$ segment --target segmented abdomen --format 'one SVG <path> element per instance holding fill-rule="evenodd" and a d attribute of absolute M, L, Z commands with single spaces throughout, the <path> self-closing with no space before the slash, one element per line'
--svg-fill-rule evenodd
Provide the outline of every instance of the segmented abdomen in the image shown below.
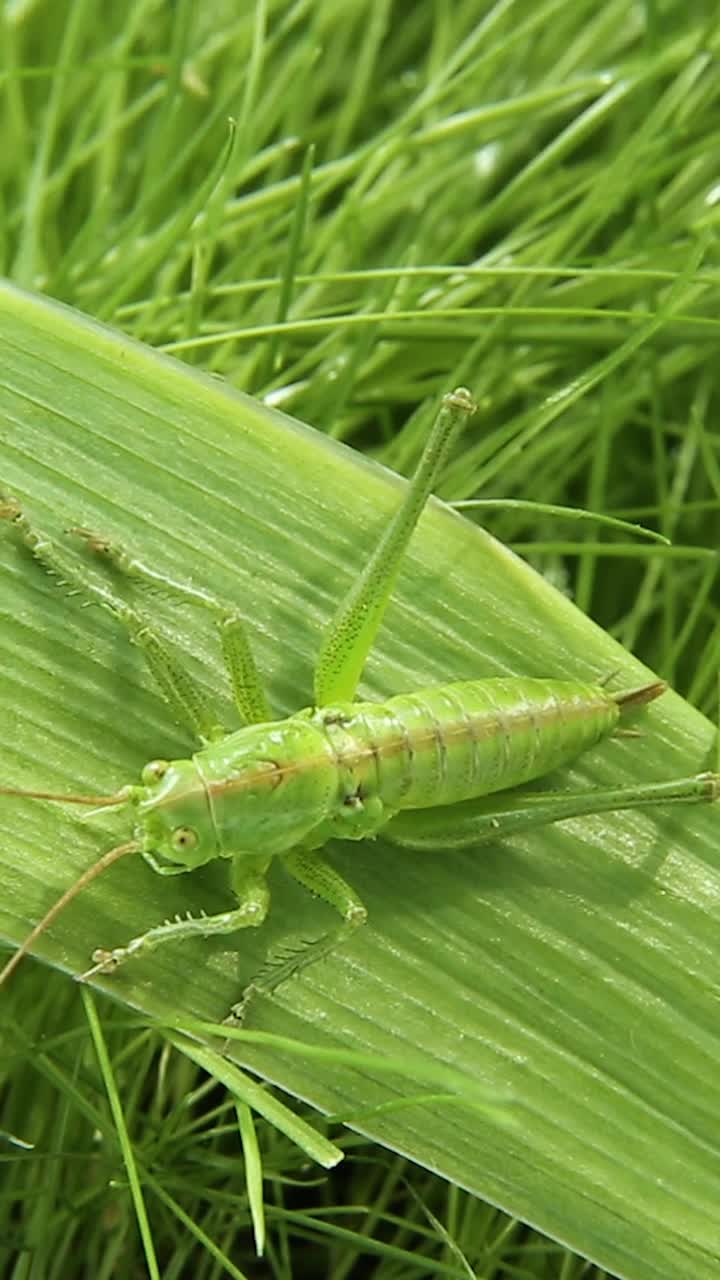
<path fill-rule="evenodd" d="M 619 717 L 618 704 L 602 687 L 574 681 L 509 678 L 457 683 L 394 697 L 383 703 L 355 703 L 346 717 L 327 723 L 327 732 L 343 772 L 350 775 L 360 797 L 378 795 L 389 809 L 421 808 L 454 803 L 519 785 L 541 776 L 569 762 L 613 731 Z"/>

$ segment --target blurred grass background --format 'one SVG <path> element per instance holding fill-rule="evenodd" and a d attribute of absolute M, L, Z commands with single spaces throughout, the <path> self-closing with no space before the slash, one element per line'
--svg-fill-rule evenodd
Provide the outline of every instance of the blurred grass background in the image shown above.
<path fill-rule="evenodd" d="M 717 359 L 718 27 L 714 5 L 669 3 L 419 3 L 176 3 L 7 0 L 0 17 L 3 158 L 0 174 L 3 273 L 17 284 L 59 300 L 200 368 L 407 474 L 420 454 L 427 419 L 412 412 L 473 371 L 482 408 L 442 486 L 444 498 L 504 496 L 570 504 L 641 520 L 673 539 L 670 550 L 510 509 L 484 517 L 488 526 L 709 717 L 716 717 L 718 636 L 717 549 L 720 520 Z M 163 1274 L 321 1275 L 582 1276 L 602 1273 L 473 1197 L 351 1135 L 348 1160 L 330 1179 L 313 1175 L 281 1136 L 263 1133 L 273 1229 L 266 1262 L 256 1261 L 237 1164 L 223 1143 L 233 1108 L 192 1066 L 113 1009 L 108 1028 L 129 1112 L 153 1134 L 153 1170 L 196 1224 L 186 1233 L 155 1204 Z M 30 1176 L 24 1213 L 10 1194 L 2 1232 L 16 1275 L 130 1274 L 143 1266 L 129 1202 L 82 1193 L 89 1153 L 76 1128 L 83 1086 L 22 1042 L 16 1022 L 3 1129 L 22 1134 L 34 1113 L 54 1119 L 34 1174 L 65 1188 L 49 1224 Z M 32 1025 L 74 1038 L 88 1034 L 73 990 L 44 970 L 34 976 Z M 189 1117 L 186 1128 L 166 1124 L 172 1099 Z M 653 1274 L 639 1237 L 636 1276 Z"/>

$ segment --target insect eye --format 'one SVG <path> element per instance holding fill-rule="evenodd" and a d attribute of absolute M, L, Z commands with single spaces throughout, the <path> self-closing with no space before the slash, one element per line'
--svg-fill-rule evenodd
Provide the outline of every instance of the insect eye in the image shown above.
<path fill-rule="evenodd" d="M 197 833 L 191 828 L 182 826 L 175 829 L 172 834 L 172 844 L 175 849 L 179 851 L 186 851 L 196 849 L 198 842 L 198 838 Z"/>
<path fill-rule="evenodd" d="M 151 785 L 161 780 L 169 768 L 169 762 L 162 760 L 156 760 L 149 763 L 143 768 L 141 777 L 144 785 Z"/>

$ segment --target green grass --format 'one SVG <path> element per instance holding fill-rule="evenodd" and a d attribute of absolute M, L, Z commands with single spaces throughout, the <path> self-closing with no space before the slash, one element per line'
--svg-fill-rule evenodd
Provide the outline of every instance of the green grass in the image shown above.
<path fill-rule="evenodd" d="M 677 3 L 342 4 L 40 3 L 16 1 L 2 12 L 2 269 L 13 285 L 0 292 L 0 480 L 52 534 L 78 522 L 118 535 L 169 570 L 240 603 L 279 713 L 307 703 L 321 629 L 399 495 L 398 483 L 342 443 L 407 474 L 417 459 L 439 394 L 463 382 L 481 404 L 442 483 L 442 497 L 527 498 L 638 519 L 672 539 L 671 548 L 519 508 L 481 512 L 485 526 L 533 567 L 437 504 L 423 519 L 361 688 L 368 697 L 493 673 L 642 677 L 644 663 L 676 687 L 642 718 L 643 739 L 603 745 L 561 781 L 605 784 L 693 773 L 714 760 L 718 656 L 717 552 L 720 512 L 717 263 L 718 36 L 712 11 Z M 90 951 L 177 912 L 228 902 L 222 869 L 165 882 L 130 860 L 96 883 L 38 944 L 37 954 L 2 992 L 2 1247 L 14 1275 L 576 1277 L 609 1273 L 645 1280 L 717 1275 L 718 816 L 711 808 L 591 818 L 468 854 L 412 857 L 380 844 L 335 848 L 332 856 L 369 904 L 364 936 L 253 1008 L 247 1034 L 222 1061 L 202 1024 L 220 1018 L 270 946 L 326 927 L 327 912 L 277 874 L 270 922 L 254 939 L 172 948 L 100 985 L 113 999 L 81 995 L 66 975 L 85 967 Z M 63 596 L 4 535 L 0 540 L 2 782 L 103 792 L 134 777 L 147 758 L 190 750 L 125 638 L 105 617 Z M 7 800 L 2 801 L 0 936 L 15 945 L 56 894 L 123 831 L 122 820 Z M 163 599 L 158 613 L 228 716 L 232 715 L 212 631 Z M 260 1189 L 265 1200 L 265 1261 L 256 1259 Z M 487 1111 L 487 1090 L 514 1107 Z M 296 427 L 277 408 L 325 433 Z"/>

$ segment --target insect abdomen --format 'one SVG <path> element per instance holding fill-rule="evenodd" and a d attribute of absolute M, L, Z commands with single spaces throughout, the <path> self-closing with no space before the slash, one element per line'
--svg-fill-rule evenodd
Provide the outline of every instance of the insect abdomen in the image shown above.
<path fill-rule="evenodd" d="M 611 733 L 621 714 L 616 699 L 601 687 L 574 681 L 508 678 L 451 684 L 391 698 L 384 704 L 357 703 L 342 727 L 342 762 L 351 768 L 361 794 L 378 794 L 388 809 L 411 809 L 451 804 L 526 783 L 564 765 Z"/>

